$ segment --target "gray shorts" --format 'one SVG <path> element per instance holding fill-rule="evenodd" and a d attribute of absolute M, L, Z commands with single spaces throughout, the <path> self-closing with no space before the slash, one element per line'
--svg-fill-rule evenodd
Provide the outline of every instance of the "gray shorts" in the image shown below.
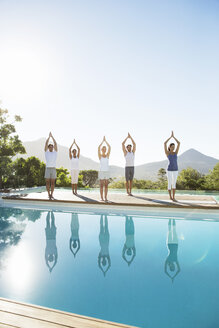
<path fill-rule="evenodd" d="M 132 167 L 125 167 L 125 177 L 126 181 L 128 181 L 133 180 L 134 174 L 134 166 Z"/>
<path fill-rule="evenodd" d="M 47 169 L 46 167 L 45 174 L 45 179 L 56 179 L 57 175 L 56 174 L 56 168 L 52 167 L 48 167 Z"/>

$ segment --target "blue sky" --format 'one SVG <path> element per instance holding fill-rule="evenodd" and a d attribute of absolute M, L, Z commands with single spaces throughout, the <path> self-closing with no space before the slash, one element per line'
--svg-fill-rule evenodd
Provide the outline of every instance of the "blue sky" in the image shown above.
<path fill-rule="evenodd" d="M 112 146 L 111 164 L 122 165 L 124 161 L 120 144 L 129 131 L 137 142 L 136 164 L 164 159 L 163 142 L 170 134 L 172 128 L 181 142 L 181 153 L 189 148 L 194 148 L 208 155 L 219 158 L 218 138 L 219 106 L 219 45 L 218 41 L 219 29 L 219 1 L 186 0 L 182 1 L 118 1 L 73 1 L 12 1 L 0 0 L 0 38 L 1 42 L 0 61 L 0 96 L 2 107 L 7 108 L 13 114 L 20 114 L 24 120 L 18 127 L 19 134 L 24 141 L 46 137 L 51 130 L 59 143 L 69 146 L 74 138 L 78 141 L 83 155 L 97 160 L 97 147 L 104 134 Z"/>

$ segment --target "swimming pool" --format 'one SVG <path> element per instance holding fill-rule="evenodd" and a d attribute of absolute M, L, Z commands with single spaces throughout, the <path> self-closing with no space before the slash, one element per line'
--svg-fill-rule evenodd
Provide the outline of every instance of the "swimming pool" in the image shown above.
<path fill-rule="evenodd" d="M 48 208 L 32 208 L 22 207 L 18 208 L 14 207 L 0 207 L 0 296 L 62 310 L 142 327 L 186 328 L 193 327 L 217 327 L 219 322 L 218 306 L 219 300 L 219 237 L 219 211 L 193 211 L 161 209 L 145 209 L 141 213 L 136 211 L 81 207 L 57 209 L 51 212 Z"/>

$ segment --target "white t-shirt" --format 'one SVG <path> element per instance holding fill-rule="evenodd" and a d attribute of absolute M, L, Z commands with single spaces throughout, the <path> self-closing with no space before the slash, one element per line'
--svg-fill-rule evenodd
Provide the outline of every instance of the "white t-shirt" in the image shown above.
<path fill-rule="evenodd" d="M 133 167 L 134 165 L 134 160 L 135 156 L 133 152 L 127 152 L 126 156 L 125 154 L 126 165 L 124 166 L 129 167 Z"/>
<path fill-rule="evenodd" d="M 46 167 L 49 168 L 56 168 L 56 167 L 57 152 L 56 151 L 50 152 L 49 150 L 45 152 L 46 163 Z"/>
<path fill-rule="evenodd" d="M 103 172 L 108 172 L 109 170 L 109 158 L 105 157 L 101 157 L 100 162 L 100 171 Z"/>
<path fill-rule="evenodd" d="M 78 170 L 79 168 L 79 159 L 77 156 L 76 158 L 72 157 L 71 161 L 70 159 L 71 165 L 71 170 Z"/>

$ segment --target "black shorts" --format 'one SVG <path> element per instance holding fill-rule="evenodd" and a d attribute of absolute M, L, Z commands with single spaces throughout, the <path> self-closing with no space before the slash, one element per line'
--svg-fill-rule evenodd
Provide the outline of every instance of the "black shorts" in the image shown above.
<path fill-rule="evenodd" d="M 125 177 L 126 181 L 128 181 L 133 180 L 134 174 L 134 166 L 132 167 L 125 167 Z"/>

